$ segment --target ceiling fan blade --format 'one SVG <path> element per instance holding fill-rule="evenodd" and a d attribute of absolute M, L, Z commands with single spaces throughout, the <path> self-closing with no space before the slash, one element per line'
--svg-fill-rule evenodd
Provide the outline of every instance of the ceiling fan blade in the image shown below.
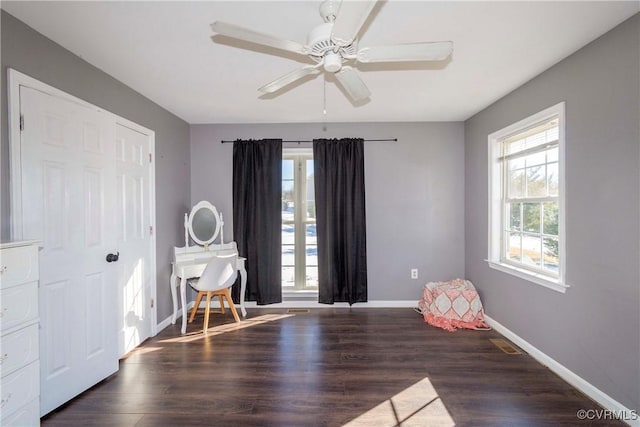
<path fill-rule="evenodd" d="M 341 70 L 335 73 L 335 75 L 338 81 L 353 101 L 360 101 L 368 98 L 371 94 L 368 88 L 362 80 L 356 70 L 348 66 L 343 66 Z"/>
<path fill-rule="evenodd" d="M 304 55 L 307 55 L 310 51 L 309 47 L 294 41 L 278 38 L 270 35 L 257 32 L 250 29 L 233 24 L 217 21 L 210 25 L 212 30 L 217 33 L 226 36 L 246 41 L 279 49 Z"/>
<path fill-rule="evenodd" d="M 437 61 L 446 59 L 452 53 L 453 47 L 453 43 L 448 40 L 443 42 L 434 42 L 414 43 L 393 45 L 366 47 L 359 50 L 357 54 L 357 61 L 364 63 L 383 62 L 425 61 Z"/>
<path fill-rule="evenodd" d="M 331 38 L 333 42 L 340 46 L 348 46 L 353 42 L 378 0 L 343 0 L 333 25 Z"/>
<path fill-rule="evenodd" d="M 309 65 L 302 68 L 293 71 L 265 85 L 258 89 L 260 92 L 267 93 L 272 93 L 310 74 L 317 74 L 321 71 L 318 70 L 318 65 L 313 66 Z"/>

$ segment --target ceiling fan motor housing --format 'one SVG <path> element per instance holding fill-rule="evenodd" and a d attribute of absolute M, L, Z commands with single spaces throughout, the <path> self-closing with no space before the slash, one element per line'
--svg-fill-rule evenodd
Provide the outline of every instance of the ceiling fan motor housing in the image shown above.
<path fill-rule="evenodd" d="M 354 45 L 344 46 L 337 46 L 331 39 L 333 24 L 332 22 L 327 22 L 315 27 L 308 35 L 307 40 L 307 44 L 311 49 L 310 55 L 314 57 L 318 58 L 318 62 L 323 61 L 323 66 L 326 71 L 333 72 L 337 72 L 342 68 L 343 58 L 347 55 L 355 55 L 356 49 Z"/>
<path fill-rule="evenodd" d="M 322 57 L 326 51 L 335 49 L 336 47 L 335 43 L 331 39 L 331 34 L 333 26 L 333 23 L 323 23 L 314 28 L 307 36 L 307 45 L 311 47 L 311 50 L 310 54 L 315 56 Z"/>

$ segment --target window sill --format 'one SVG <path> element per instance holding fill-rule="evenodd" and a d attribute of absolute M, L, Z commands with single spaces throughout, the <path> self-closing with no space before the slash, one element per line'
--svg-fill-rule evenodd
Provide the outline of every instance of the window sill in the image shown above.
<path fill-rule="evenodd" d="M 307 300 L 305 299 L 313 300 L 317 300 L 318 296 L 318 290 L 283 290 L 282 295 L 284 299 L 292 299 Z"/>
<path fill-rule="evenodd" d="M 539 285 L 564 294 L 569 285 L 563 283 L 559 280 L 555 280 L 543 275 L 532 272 L 512 266 L 488 260 L 486 260 L 490 267 L 500 271 L 520 278 Z"/>

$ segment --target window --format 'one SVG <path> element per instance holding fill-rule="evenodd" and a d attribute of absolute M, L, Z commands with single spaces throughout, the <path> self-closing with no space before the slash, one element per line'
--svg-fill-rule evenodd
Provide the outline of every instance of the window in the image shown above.
<path fill-rule="evenodd" d="M 566 287 L 564 276 L 564 184 L 563 179 L 564 163 L 564 103 L 560 103 L 489 136 L 489 177 L 490 181 L 489 220 L 489 263 L 492 267 L 564 293 Z"/>
<path fill-rule="evenodd" d="M 283 153 L 282 178 L 282 281 L 283 291 L 318 291 L 318 273 L 314 189 L 314 163 L 311 149 L 285 149 Z"/>

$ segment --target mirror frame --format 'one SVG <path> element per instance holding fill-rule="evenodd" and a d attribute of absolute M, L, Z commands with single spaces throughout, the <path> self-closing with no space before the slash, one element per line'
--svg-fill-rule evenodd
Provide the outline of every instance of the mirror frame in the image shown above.
<path fill-rule="evenodd" d="M 206 246 L 212 244 L 218 236 L 220 232 L 221 226 L 221 220 L 218 212 L 216 208 L 210 202 L 206 201 L 201 201 L 193 206 L 189 215 L 188 225 L 188 229 L 189 235 L 194 242 L 202 246 Z M 216 222 L 215 229 L 212 236 L 209 240 L 205 241 L 199 239 L 195 234 L 193 228 L 193 222 L 195 215 L 200 209 L 207 209 L 212 212 Z"/>

